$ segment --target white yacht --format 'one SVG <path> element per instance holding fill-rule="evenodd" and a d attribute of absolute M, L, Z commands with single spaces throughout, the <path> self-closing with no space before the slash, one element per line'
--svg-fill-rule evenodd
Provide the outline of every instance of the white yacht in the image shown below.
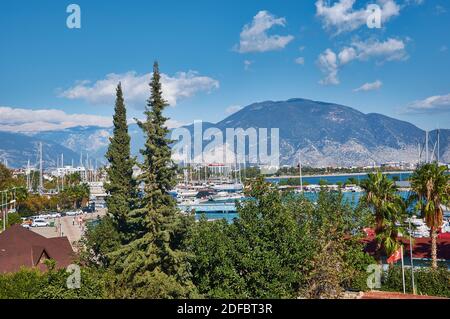
<path fill-rule="evenodd" d="M 218 192 L 217 194 L 213 195 L 210 197 L 210 201 L 217 202 L 222 202 L 220 203 L 228 202 L 232 202 L 236 200 L 241 200 L 245 198 L 245 196 L 241 193 L 230 193 L 226 192 L 222 191 L 224 192 Z"/>
<path fill-rule="evenodd" d="M 219 192 L 223 191 L 234 192 L 242 191 L 243 187 L 243 184 L 241 183 L 225 183 L 221 184 L 213 184 L 212 187 L 215 191 L 219 191 Z"/>
<path fill-rule="evenodd" d="M 411 217 L 413 218 L 407 219 L 407 222 L 411 221 L 412 229 L 413 227 L 411 234 L 412 236 L 417 238 L 428 237 L 430 236 L 430 229 L 426 224 L 423 219 L 418 218 L 415 216 Z"/>
<path fill-rule="evenodd" d="M 198 192 L 198 190 L 185 188 L 177 188 L 176 190 L 177 196 L 186 197 L 193 197 L 197 196 Z"/>

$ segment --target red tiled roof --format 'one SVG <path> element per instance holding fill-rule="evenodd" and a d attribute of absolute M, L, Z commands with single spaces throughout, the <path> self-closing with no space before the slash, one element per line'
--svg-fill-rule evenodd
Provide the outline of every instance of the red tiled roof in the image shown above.
<path fill-rule="evenodd" d="M 364 292 L 361 298 L 362 299 L 447 299 L 443 297 L 429 296 L 419 295 L 405 294 L 398 292 L 373 291 L 367 291 L 369 292 Z"/>
<path fill-rule="evenodd" d="M 431 238 L 413 238 L 413 257 L 422 259 L 423 258 L 431 258 Z M 450 238 L 441 237 L 437 239 L 437 258 L 440 259 L 450 260 Z M 376 241 L 374 237 L 369 237 L 363 240 L 366 244 L 365 251 L 372 255 L 375 252 L 376 246 Z M 400 238 L 400 239 L 404 245 L 404 255 L 409 257 L 410 247 L 410 243 L 409 238 Z"/>
<path fill-rule="evenodd" d="M 30 268 L 35 267 L 45 270 L 45 267 L 39 263 L 42 256 L 55 260 L 57 268 L 64 268 L 71 264 L 74 256 L 74 253 L 67 237 L 47 238 L 24 228 L 18 224 L 10 227 L 0 235 L 0 273 L 13 272 L 17 271 L 22 267 L 26 267 Z"/>

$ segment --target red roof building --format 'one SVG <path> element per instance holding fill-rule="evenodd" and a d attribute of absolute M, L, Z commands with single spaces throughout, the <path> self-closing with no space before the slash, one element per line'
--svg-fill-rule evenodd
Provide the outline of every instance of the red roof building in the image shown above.
<path fill-rule="evenodd" d="M 413 238 L 413 255 L 414 259 L 431 259 L 431 238 Z M 450 260 L 450 239 L 443 236 L 437 238 L 437 258 L 443 260 Z M 362 241 L 366 242 L 365 251 L 370 254 L 374 254 L 376 249 L 376 241 L 374 237 L 368 237 Z M 409 257 L 410 247 L 410 243 L 409 238 L 400 238 L 400 239 L 404 246 L 404 255 Z"/>
<path fill-rule="evenodd" d="M 57 268 L 65 268 L 72 263 L 74 257 L 74 253 L 67 237 L 63 237 L 47 238 L 25 228 L 19 225 L 13 225 L 0 234 L 0 273 L 17 272 L 21 267 L 32 268 L 36 268 L 45 271 L 46 267 L 44 263 L 45 259 L 51 259 L 55 260 Z"/>

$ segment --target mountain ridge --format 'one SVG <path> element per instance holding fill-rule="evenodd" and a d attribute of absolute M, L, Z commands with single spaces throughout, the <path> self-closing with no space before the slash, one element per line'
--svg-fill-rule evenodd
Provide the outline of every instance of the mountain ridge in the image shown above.
<path fill-rule="evenodd" d="M 203 132 L 210 127 L 215 127 L 222 131 L 224 136 L 227 127 L 236 128 L 279 128 L 280 136 L 280 164 L 296 165 L 300 154 L 305 165 L 316 166 L 363 166 L 392 161 L 416 162 L 418 157 L 418 144 L 424 144 L 425 132 L 413 124 L 378 113 L 364 113 L 349 106 L 300 98 L 292 98 L 285 101 L 266 101 L 253 103 L 215 123 L 203 122 Z M 78 127 L 62 130 L 31 133 L 26 134 L 31 138 L 53 142 L 75 153 L 79 157 L 80 152 L 89 153 L 89 158 L 96 159 L 101 163 L 105 163 L 105 155 L 112 129 L 93 126 Z M 129 130 L 132 142 L 131 146 L 133 155 L 137 155 L 144 142 L 144 136 L 136 124 L 129 124 Z M 450 162 L 450 130 L 440 130 L 441 141 L 440 156 L 445 162 Z M 435 141 L 437 133 L 436 130 L 430 132 L 430 140 Z M 182 127 L 188 129 L 193 137 L 193 124 Z M 8 157 L 0 139 L 0 151 L 3 147 L 3 156 Z"/>

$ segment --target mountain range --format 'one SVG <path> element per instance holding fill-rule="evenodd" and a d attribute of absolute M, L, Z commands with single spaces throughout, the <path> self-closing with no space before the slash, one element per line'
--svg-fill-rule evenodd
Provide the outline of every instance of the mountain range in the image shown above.
<path fill-rule="evenodd" d="M 39 159 L 39 144 L 42 143 L 43 157 L 43 164 L 46 167 L 56 166 L 56 162 L 60 160 L 61 154 L 64 154 L 64 159 L 67 164 L 72 162 L 78 160 L 79 156 L 75 151 L 54 141 L 35 137 L 17 133 L 1 132 L 0 130 L 0 162 L 4 163 L 6 159 L 7 166 L 15 168 L 26 167 L 29 161 L 31 166 L 35 166 L 38 167 Z"/>
<path fill-rule="evenodd" d="M 394 161 L 416 162 L 419 155 L 419 144 L 423 147 L 425 139 L 425 132 L 413 124 L 376 113 L 365 114 L 348 106 L 296 98 L 285 101 L 267 101 L 251 104 L 217 123 L 203 122 L 203 131 L 210 127 L 218 128 L 225 135 L 226 128 L 279 128 L 280 146 L 280 163 L 289 165 L 296 164 L 301 154 L 303 164 L 316 167 L 331 166 L 363 166 Z M 78 163 L 82 154 L 84 163 L 87 153 L 92 161 L 105 162 L 105 154 L 113 128 L 89 127 L 76 127 L 64 130 L 33 133 L 16 133 L 0 132 L 0 160 L 5 157 L 11 167 L 24 167 L 29 158 L 32 162 L 36 157 L 36 144 L 43 141 L 45 166 L 54 166 L 57 154 L 63 153 L 67 164 L 73 159 Z M 441 161 L 450 163 L 450 130 L 440 129 L 439 134 L 440 143 L 439 154 Z M 130 124 L 129 129 L 132 141 L 132 153 L 136 156 L 145 141 L 141 131 L 136 124 Z M 430 153 L 437 139 L 437 131 L 433 131 L 429 133 Z M 193 133 L 193 124 L 184 127 Z"/>

